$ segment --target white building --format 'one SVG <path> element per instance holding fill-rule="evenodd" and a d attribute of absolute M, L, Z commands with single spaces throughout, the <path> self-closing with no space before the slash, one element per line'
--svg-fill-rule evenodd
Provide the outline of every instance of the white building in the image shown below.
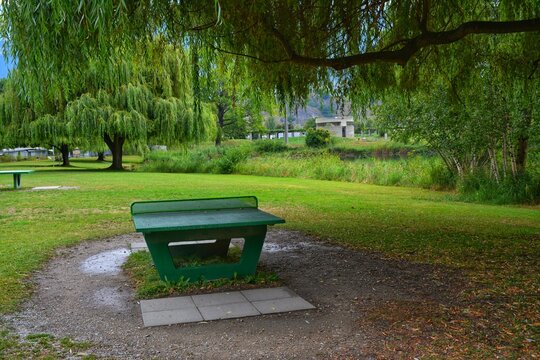
<path fill-rule="evenodd" d="M 316 118 L 316 128 L 319 129 L 319 128 L 328 130 L 332 136 L 339 137 L 354 137 L 354 122 L 352 116 L 340 116 L 336 117 L 332 117 Z"/>
<path fill-rule="evenodd" d="M 48 155 L 52 153 L 48 150 L 44 148 L 33 148 L 27 147 L 25 148 L 3 149 L 0 150 L 0 156 L 5 156 L 14 159 L 21 158 L 19 159 L 36 158 L 47 158 Z"/>

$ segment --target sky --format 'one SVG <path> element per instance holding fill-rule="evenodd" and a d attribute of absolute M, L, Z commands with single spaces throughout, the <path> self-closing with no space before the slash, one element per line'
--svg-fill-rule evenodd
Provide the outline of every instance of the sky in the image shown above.
<path fill-rule="evenodd" d="M 0 78 L 5 78 L 7 77 L 8 71 L 12 66 L 11 64 L 10 66 L 3 56 L 0 56 Z"/>
<path fill-rule="evenodd" d="M 13 68 L 13 64 L 6 59 L 0 51 L 0 78 L 4 78 L 7 77 L 8 71 L 9 69 Z M 3 45 L 3 41 L 1 39 L 0 41 L 0 49 L 1 49 Z"/>

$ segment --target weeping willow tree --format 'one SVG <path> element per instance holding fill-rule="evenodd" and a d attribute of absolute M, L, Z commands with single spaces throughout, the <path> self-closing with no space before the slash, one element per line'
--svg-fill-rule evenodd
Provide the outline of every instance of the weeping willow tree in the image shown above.
<path fill-rule="evenodd" d="M 126 142 L 134 149 L 144 150 L 149 142 L 174 145 L 184 145 L 191 141 L 198 141 L 213 133 L 214 129 L 207 105 L 199 104 L 197 112 L 192 92 L 190 57 L 182 48 L 174 48 L 157 38 L 150 41 L 142 42 L 130 52 L 115 52 L 114 57 L 105 63 L 97 58 L 89 62 L 85 68 L 82 63 L 75 79 L 63 79 L 62 88 L 70 88 L 69 93 L 57 88 L 43 88 L 39 95 L 26 91 L 29 85 L 20 74 L 19 69 L 15 70 L 0 98 L 2 133 L 2 143 L 53 146 L 63 154 L 63 165 L 69 165 L 69 148 L 76 145 L 102 151 L 105 145 L 112 153 L 112 169 L 122 169 L 122 151 Z"/>
<path fill-rule="evenodd" d="M 31 140 L 29 136 L 30 130 L 30 125 L 35 118 L 35 114 L 29 105 L 17 94 L 12 77 L 9 77 L 4 85 L 4 90 L 0 95 L 0 147 L 13 147 L 18 146 L 31 145 Z"/>
<path fill-rule="evenodd" d="M 104 73 L 101 62 L 91 63 L 86 80 L 88 91 L 76 99 L 68 103 L 66 109 L 66 117 L 74 136 L 84 138 L 94 148 L 104 141 L 112 154 L 111 169 L 122 170 L 122 153 L 125 142 L 129 142 L 132 147 L 142 149 L 150 142 L 157 142 L 170 145 L 178 145 L 200 140 L 213 130 L 208 113 L 204 111 L 194 112 L 195 106 L 191 89 L 191 79 L 188 55 L 181 49 L 155 42 L 147 43 L 131 56 L 126 57 L 115 66 L 111 66 Z M 142 51 L 147 57 L 139 57 Z"/>
<path fill-rule="evenodd" d="M 215 112 L 216 136 L 214 141 L 216 146 L 220 146 L 224 137 L 236 137 L 245 138 L 248 132 L 262 132 L 263 124 L 262 112 L 270 113 L 277 106 L 273 95 L 265 91 L 257 84 L 256 79 L 251 78 L 247 72 L 244 61 L 232 56 L 215 57 L 203 52 L 200 56 L 199 62 L 201 66 L 197 67 L 200 95 L 201 100 L 212 106 Z M 237 131 L 244 128 L 244 131 Z"/>
<path fill-rule="evenodd" d="M 538 60 L 531 63 L 530 58 L 540 55 L 540 34 L 521 34 L 500 38 L 493 37 L 477 40 L 477 47 L 483 49 L 472 54 L 465 54 L 469 49 L 456 45 L 449 48 L 449 52 L 461 52 L 470 62 L 451 64 L 433 61 L 428 68 L 418 70 L 417 77 L 431 76 L 431 82 L 422 86 L 411 87 L 405 91 L 388 91 L 377 111 L 381 125 L 402 141 L 411 139 L 425 141 L 438 152 L 450 171 L 462 179 L 481 172 L 489 174 L 495 183 L 521 181 L 527 170 L 527 160 L 530 144 L 534 147 L 540 145 L 540 74 Z M 411 81 L 406 74 L 400 74 L 401 81 L 406 84 Z M 537 169 L 531 169 L 534 175 Z"/>
<path fill-rule="evenodd" d="M 76 142 L 70 129 L 67 123 L 63 112 L 59 112 L 53 115 L 51 114 L 46 114 L 31 122 L 29 126 L 29 132 L 30 138 L 34 144 L 45 144 L 54 148 L 60 152 L 62 159 L 62 166 L 69 166 L 70 164 L 69 157 L 70 147 L 75 146 Z"/>
<path fill-rule="evenodd" d="M 62 157 L 62 166 L 69 166 L 69 154 L 70 146 L 76 145 L 78 142 L 73 136 L 63 112 L 54 110 L 54 114 L 46 114 L 42 115 L 38 114 L 25 102 L 23 97 L 16 92 L 17 87 L 16 78 L 17 74 L 16 71 L 11 74 L 6 83 L 6 89 L 0 96 L 0 132 L 2 141 L 0 145 L 9 147 L 20 146 L 39 146 L 52 147 L 58 150 Z"/>

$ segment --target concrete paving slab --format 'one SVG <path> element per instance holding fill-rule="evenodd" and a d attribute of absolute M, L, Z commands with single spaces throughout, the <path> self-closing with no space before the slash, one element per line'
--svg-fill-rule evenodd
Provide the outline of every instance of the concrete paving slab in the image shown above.
<path fill-rule="evenodd" d="M 259 289 L 210 294 L 146 300 L 140 302 L 144 325 L 149 326 L 168 325 L 178 323 L 184 323 L 235 318 L 260 315 L 311 309 L 315 307 L 297 295 L 291 290 L 286 287 Z"/>
<path fill-rule="evenodd" d="M 130 249 L 131 247 L 132 252 L 143 251 L 148 251 L 148 248 L 145 242 L 135 242 L 130 244 Z"/>
<path fill-rule="evenodd" d="M 197 308 L 193 307 L 188 309 L 176 309 L 172 310 L 160 311 L 147 312 L 142 314 L 144 326 L 148 327 L 152 326 L 167 325 L 182 323 L 186 323 L 204 321 L 200 313 Z"/>
<path fill-rule="evenodd" d="M 295 297 L 269 300 L 257 301 L 252 302 L 253 306 L 262 314 L 271 314 L 275 313 L 296 311 L 301 310 L 314 309 L 315 307 L 311 304 L 305 300 L 298 296 Z"/>
<path fill-rule="evenodd" d="M 260 313 L 251 303 L 247 302 L 242 302 L 240 303 L 236 303 L 219 305 L 199 307 L 199 310 L 205 320 L 209 321 L 214 320 L 235 318 L 260 315 Z"/>
<path fill-rule="evenodd" d="M 157 311 L 163 311 L 179 309 L 191 309 L 189 308 L 197 309 L 191 297 L 189 296 L 185 296 L 183 297 L 179 297 L 158 299 L 146 300 L 141 300 L 140 304 L 142 313 L 152 312 Z"/>
<path fill-rule="evenodd" d="M 276 299 L 296 297 L 299 296 L 291 290 L 285 287 L 280 287 L 276 288 L 254 289 L 240 291 L 249 301 L 259 301 Z"/>
<path fill-rule="evenodd" d="M 220 305 L 236 303 L 246 303 L 249 301 L 238 291 L 233 292 L 219 293 L 210 294 L 198 295 L 192 296 L 194 302 L 196 306 L 201 307 Z"/>

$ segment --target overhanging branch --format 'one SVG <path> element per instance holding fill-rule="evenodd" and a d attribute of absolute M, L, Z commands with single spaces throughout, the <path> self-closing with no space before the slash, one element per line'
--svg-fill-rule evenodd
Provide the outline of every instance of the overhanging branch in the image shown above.
<path fill-rule="evenodd" d="M 530 32 L 535 32 L 540 31 L 540 17 L 535 19 L 497 22 L 483 21 L 473 21 L 464 23 L 455 29 L 447 31 L 437 32 L 425 32 L 413 38 L 401 40 L 402 48 L 395 50 L 385 50 L 334 58 L 317 58 L 300 55 L 296 53 L 291 45 L 284 35 L 272 26 L 267 28 L 281 45 L 287 57 L 285 60 L 272 61 L 264 60 L 260 58 L 256 59 L 266 62 L 281 62 L 286 61 L 307 66 L 322 67 L 329 67 L 339 70 L 349 68 L 354 66 L 375 63 L 392 63 L 401 65 L 405 65 L 413 55 L 423 48 L 435 45 L 442 45 L 456 42 L 471 34 L 504 34 Z"/>

